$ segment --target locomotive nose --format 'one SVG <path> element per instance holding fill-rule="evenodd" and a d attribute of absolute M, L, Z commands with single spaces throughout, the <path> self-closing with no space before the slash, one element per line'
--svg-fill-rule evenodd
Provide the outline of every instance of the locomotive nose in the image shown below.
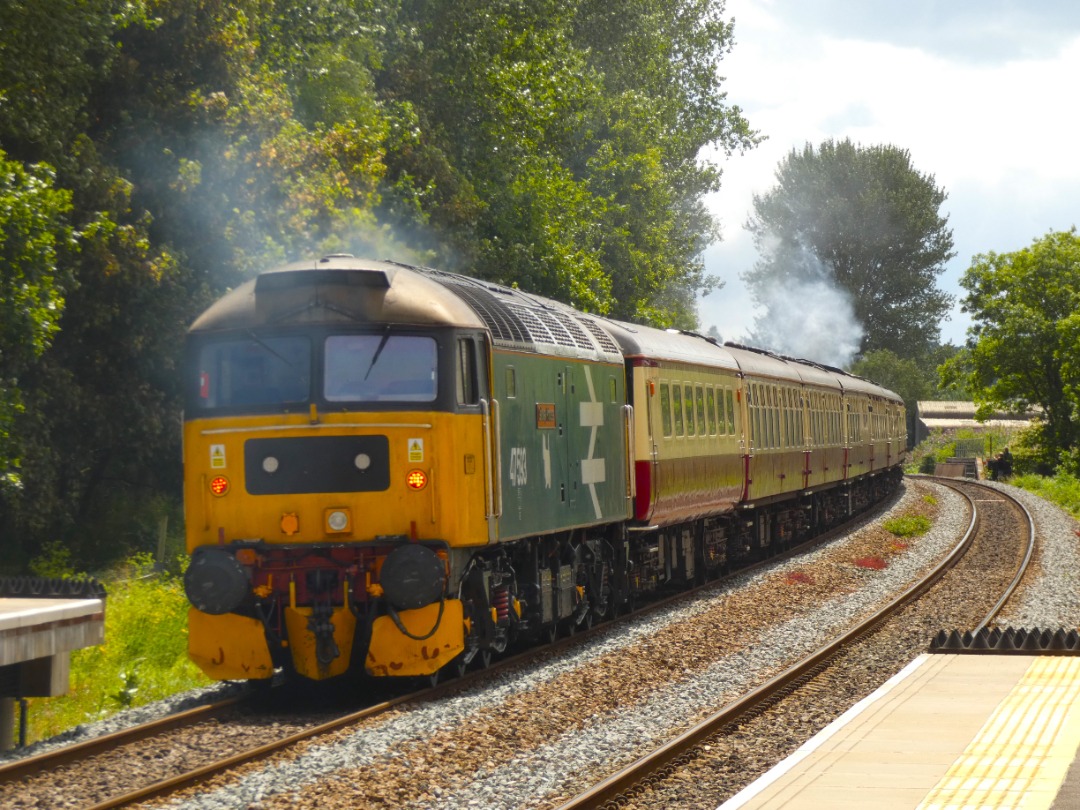
<path fill-rule="evenodd" d="M 443 595 L 446 578 L 446 567 L 444 562 L 432 549 L 418 544 L 411 543 L 399 546 L 390 552 L 382 566 L 379 579 L 386 598 L 395 609 L 400 610 L 417 609 L 438 601 Z"/>
<path fill-rule="evenodd" d="M 207 614 L 218 615 L 232 612 L 241 605 L 250 592 L 250 583 L 248 573 L 232 554 L 215 547 L 201 547 L 196 549 L 184 577 L 185 594 L 194 607 Z"/>

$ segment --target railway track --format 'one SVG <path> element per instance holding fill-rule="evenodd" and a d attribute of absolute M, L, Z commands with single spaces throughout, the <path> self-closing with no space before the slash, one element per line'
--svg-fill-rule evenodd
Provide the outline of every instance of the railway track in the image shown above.
<path fill-rule="evenodd" d="M 236 697 L 0 766 L 0 806 L 42 806 L 35 796 L 49 796 L 58 781 L 65 783 L 69 806 L 99 810 L 128 806 L 165 796 L 250 762 L 256 762 L 304 742 L 326 736 L 399 708 L 425 701 L 432 701 L 468 687 L 477 681 L 526 664 L 529 660 L 587 642 L 592 635 L 609 631 L 615 622 L 639 619 L 678 603 L 694 601 L 698 590 L 716 586 L 716 580 L 691 590 L 660 599 L 615 620 L 592 627 L 544 646 L 499 660 L 436 685 L 385 700 L 324 721 L 274 720 L 273 713 L 260 710 L 258 697 Z M 731 575 L 743 576 L 824 543 L 868 518 L 864 514 L 798 547 L 784 551 Z M 207 757 L 197 750 L 183 756 L 176 753 L 208 734 L 221 735 L 223 730 L 236 742 L 230 755 Z M 256 718 L 247 733 L 236 733 L 246 725 L 243 717 Z M 147 756 L 147 751 L 169 751 L 168 755 Z M 76 789 L 85 793 L 77 799 L 71 795 Z"/>
<path fill-rule="evenodd" d="M 975 630 L 990 626 L 1022 582 L 1034 554 L 1036 533 L 1033 519 L 1023 505 L 1003 492 L 968 482 L 933 479 L 960 492 L 971 506 L 971 523 L 952 553 L 915 585 L 839 637 L 817 649 L 763 685 L 732 702 L 678 736 L 561 805 L 558 810 L 582 810 L 586 808 L 711 807 L 750 782 L 862 696 L 907 663 L 918 652 L 925 651 L 933 634 L 933 621 L 943 619 L 939 608 L 921 608 L 921 600 L 933 590 L 948 589 L 947 579 L 979 584 L 984 595 L 982 613 L 954 617 Z M 720 766 L 737 756 L 728 752 L 762 749 L 760 739 L 772 735 L 782 728 L 785 743 L 765 745 L 776 753 L 752 772 L 739 774 Z M 834 710 L 825 710 L 818 721 L 805 724 L 804 737 L 792 732 L 791 715 L 810 712 L 801 702 L 818 703 L 830 696 L 840 697 Z M 853 690 L 845 683 L 853 672 L 866 667 L 858 658 L 873 660 L 871 681 Z M 896 642 L 904 624 L 923 629 L 905 643 Z M 1012 539 L 1011 551 L 1004 541 Z"/>

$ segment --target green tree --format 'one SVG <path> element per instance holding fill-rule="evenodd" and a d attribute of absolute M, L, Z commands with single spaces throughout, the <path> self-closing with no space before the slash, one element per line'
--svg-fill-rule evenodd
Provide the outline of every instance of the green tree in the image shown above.
<path fill-rule="evenodd" d="M 400 217 L 422 209 L 424 225 L 436 233 L 436 252 L 452 267 L 563 299 L 584 308 L 635 320 L 693 325 L 695 293 L 707 286 L 699 255 L 715 232 L 701 199 L 719 184 L 716 166 L 697 160 L 704 147 L 745 148 L 756 142 L 745 121 L 718 91 L 718 61 L 731 43 L 731 28 L 720 19 L 723 4 L 715 0 L 662 0 L 604 3 L 581 0 L 511 0 L 450 4 L 421 0 L 402 0 L 400 26 L 414 35 L 393 40 L 377 82 L 383 98 L 399 117 L 387 156 L 389 190 L 384 199 Z M 395 133 L 422 132 L 411 140 Z"/>
<path fill-rule="evenodd" d="M 921 174 L 912 166 L 909 153 L 892 145 L 861 147 L 849 141 L 827 140 L 816 149 L 808 143 L 801 151 L 793 150 L 778 166 L 775 188 L 754 198 L 754 214 L 747 224 L 760 254 L 758 264 L 744 276 L 756 301 L 767 309 L 758 326 L 764 330 L 787 320 L 798 331 L 800 318 L 792 316 L 790 299 L 778 293 L 819 285 L 842 290 L 850 302 L 855 322 L 861 327 L 860 353 L 886 349 L 905 357 L 922 358 L 938 344 L 940 323 L 952 301 L 935 283 L 953 253 L 952 232 L 939 210 L 947 195 L 935 185 L 933 176 Z"/>
<path fill-rule="evenodd" d="M 1010 253 L 988 253 L 975 256 L 960 282 L 967 293 L 962 305 L 972 318 L 967 348 L 943 366 L 943 380 L 947 383 L 963 382 L 983 411 L 1004 410 L 1024 413 L 1033 407 L 1042 410 L 1038 432 L 1046 463 L 1056 465 L 1076 450 L 1080 436 L 1080 238 L 1074 228 L 1066 232 L 1050 232 L 1026 248 Z"/>
<path fill-rule="evenodd" d="M 75 237 L 67 221 L 71 206 L 71 193 L 53 187 L 54 174 L 45 164 L 24 168 L 20 163 L 8 160 L 6 154 L 0 149 L 0 489 L 18 481 L 14 467 L 19 461 L 20 446 L 12 432 L 13 423 L 23 404 L 21 391 L 27 374 L 54 337 L 64 305 L 64 292 L 70 281 L 60 262 L 60 257 L 75 249 Z"/>

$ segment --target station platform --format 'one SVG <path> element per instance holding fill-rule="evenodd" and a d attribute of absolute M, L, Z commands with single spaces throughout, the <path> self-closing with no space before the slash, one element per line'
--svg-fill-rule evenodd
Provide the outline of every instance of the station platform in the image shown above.
<path fill-rule="evenodd" d="M 64 694 L 68 689 L 71 651 L 104 642 L 105 590 L 95 583 L 64 584 L 58 587 L 56 582 L 25 579 L 0 581 L 0 750 L 9 750 L 14 744 L 14 700 L 32 697 L 49 697 Z M 11 596 L 13 590 L 25 595 Z"/>
<path fill-rule="evenodd" d="M 1080 810 L 1080 763 L 1075 763 L 1080 742 L 1080 655 L 973 654 L 924 654 L 767 773 L 719 807 L 723 810 L 799 810 L 984 808 Z"/>

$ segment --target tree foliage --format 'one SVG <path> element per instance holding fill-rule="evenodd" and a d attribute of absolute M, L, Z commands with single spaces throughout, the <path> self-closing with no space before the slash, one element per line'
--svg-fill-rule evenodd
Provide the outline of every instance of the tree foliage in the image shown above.
<path fill-rule="evenodd" d="M 18 539 L 27 558 L 47 539 L 67 542 L 81 559 L 101 559 L 133 551 L 180 488 L 178 353 L 185 327 L 210 300 L 266 266 L 321 253 L 347 252 L 431 263 L 549 294 L 588 309 L 661 325 L 694 326 L 696 294 L 708 287 L 700 252 L 715 234 L 703 197 L 718 187 L 719 171 L 710 155 L 751 147 L 758 137 L 723 94 L 717 69 L 733 38 L 720 0 L 469 0 L 459 3 L 404 0 L 10 0 L 0 5 L 0 148 L 5 151 L 3 200 L 16 201 L 2 225 L 8 249 L 30 251 L 0 267 L 3 305 L 20 313 L 0 322 L 0 463 L 16 458 L 22 488 L 0 485 L 0 532 Z"/>
<path fill-rule="evenodd" d="M 56 332 L 63 309 L 67 278 L 57 258 L 74 248 L 74 237 L 66 219 L 71 207 L 71 193 L 53 187 L 53 174 L 46 166 L 36 165 L 25 168 L 20 163 L 8 160 L 0 150 L 0 481 L 13 482 L 13 465 L 18 460 L 19 446 L 11 430 L 17 413 L 22 411 L 21 390 L 25 377 L 48 346 Z"/>
<path fill-rule="evenodd" d="M 967 349 L 944 366 L 943 380 L 964 383 L 984 411 L 1007 410 L 1022 413 L 1034 407 L 1041 410 L 1039 435 L 1046 462 L 1054 466 L 1067 459 L 1075 465 L 1080 438 L 1080 237 L 1075 230 L 1049 233 L 1026 248 L 1010 253 L 986 253 L 975 256 L 960 282 L 967 293 L 962 305 L 972 318 Z"/>
<path fill-rule="evenodd" d="M 952 233 L 939 209 L 947 197 L 930 176 L 916 171 L 907 151 L 891 145 L 865 147 L 827 140 L 816 149 L 808 143 L 801 151 L 793 150 L 778 166 L 775 188 L 754 198 L 754 214 L 747 224 L 761 257 L 745 278 L 756 301 L 767 309 L 758 326 L 767 330 L 778 322 L 789 321 L 798 329 L 792 298 L 780 294 L 785 290 L 799 290 L 802 297 L 814 286 L 843 291 L 862 334 L 857 349 L 862 353 L 885 349 L 905 357 L 922 358 L 939 342 L 939 323 L 950 307 L 950 297 L 937 288 L 936 280 L 953 254 Z"/>

